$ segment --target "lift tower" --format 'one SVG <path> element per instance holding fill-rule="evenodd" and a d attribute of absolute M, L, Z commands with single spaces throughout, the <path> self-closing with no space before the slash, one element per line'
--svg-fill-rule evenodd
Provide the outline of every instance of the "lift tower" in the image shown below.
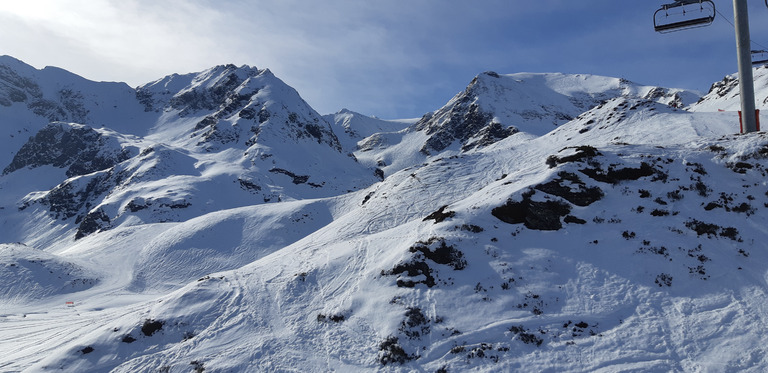
<path fill-rule="evenodd" d="M 752 56 L 748 14 L 747 0 L 734 0 L 734 21 L 736 35 L 739 84 L 740 88 L 742 123 L 742 132 L 757 132 L 757 116 L 755 108 L 754 78 L 752 68 Z M 654 28 L 656 32 L 664 33 L 699 27 L 708 26 L 713 22 L 716 12 L 715 5 L 712 0 L 676 0 L 672 3 L 664 5 L 654 13 Z M 768 0 L 764 1 L 768 7 Z"/>
<path fill-rule="evenodd" d="M 756 132 L 758 130 L 757 125 L 757 117 L 755 105 L 754 79 L 753 75 L 752 64 L 751 42 L 748 15 L 747 0 L 734 0 L 734 23 L 736 31 L 737 52 L 738 56 L 740 96 L 741 97 L 742 129 L 744 133 Z"/>

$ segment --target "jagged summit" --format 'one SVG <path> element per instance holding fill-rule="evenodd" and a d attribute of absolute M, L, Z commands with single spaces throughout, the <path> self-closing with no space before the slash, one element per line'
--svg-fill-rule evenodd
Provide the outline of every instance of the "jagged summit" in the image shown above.
<path fill-rule="evenodd" d="M 227 97 L 234 90 L 247 79 L 263 72 L 256 68 L 245 65 L 239 68 L 234 65 L 219 65 L 198 73 L 191 73 L 182 75 L 173 74 L 138 87 L 137 95 L 148 111 L 156 111 L 173 108 L 181 111 L 182 115 L 203 109 L 212 110 L 218 107 Z"/>
<path fill-rule="evenodd" d="M 301 143 L 314 141 L 340 151 L 341 147 L 329 124 L 304 101 L 295 90 L 276 77 L 267 69 L 261 70 L 247 66 L 221 65 L 199 73 L 183 75 L 172 75 L 137 88 L 137 97 L 146 110 L 164 114 L 152 132 L 170 136 L 179 141 L 189 141 L 210 151 L 232 143 L 247 147 L 266 142 L 292 140 Z"/>

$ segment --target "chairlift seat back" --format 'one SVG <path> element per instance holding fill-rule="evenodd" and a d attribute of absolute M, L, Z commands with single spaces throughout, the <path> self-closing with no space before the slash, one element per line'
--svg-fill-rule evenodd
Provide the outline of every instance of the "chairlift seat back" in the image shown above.
<path fill-rule="evenodd" d="M 715 4 L 710 0 L 681 0 L 671 4 L 664 5 L 654 13 L 654 30 L 661 33 L 665 33 L 683 30 L 692 28 L 708 26 L 714 21 L 716 13 Z"/>

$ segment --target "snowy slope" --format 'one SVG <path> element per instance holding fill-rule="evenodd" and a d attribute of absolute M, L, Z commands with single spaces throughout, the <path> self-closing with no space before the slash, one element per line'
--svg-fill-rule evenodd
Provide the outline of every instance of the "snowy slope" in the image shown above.
<path fill-rule="evenodd" d="M 24 304 L 28 302 L 46 298 L 52 295 L 74 293 L 88 289 L 97 284 L 97 276 L 93 273 L 89 273 L 86 267 L 56 255 L 42 250 L 31 248 L 21 244 L 1 244 L 0 249 L 0 282 L 2 286 L 0 293 L 3 302 L 12 304 L 19 303 Z"/>
<path fill-rule="evenodd" d="M 322 118 L 268 70 L 219 66 L 202 73 L 170 76 L 139 88 L 138 101 L 152 120 L 140 135 L 68 122 L 50 124 L 22 146 L 2 176 L 0 268 L 0 371 L 138 372 L 233 371 L 417 371 L 440 372 L 479 371 L 765 371 L 766 359 L 766 224 L 768 220 L 768 138 L 762 133 L 737 136 L 733 113 L 682 110 L 697 98 L 688 92 L 637 86 L 619 79 L 561 74 L 480 74 L 465 93 L 417 123 L 383 121 L 346 111 Z M 463 135 L 441 118 L 470 118 L 479 113 L 494 113 L 493 118 Z M 494 136 L 493 123 L 520 130 L 508 136 Z M 447 147 L 422 152 L 439 137 Z M 523 119 L 523 108 L 538 113 Z"/>
<path fill-rule="evenodd" d="M 544 138 L 565 137 L 569 142 L 599 145 L 620 144 L 674 145 L 690 141 L 694 141 L 702 137 L 712 137 L 739 132 L 737 113 L 731 112 L 719 112 L 711 113 L 693 112 L 664 105 L 650 100 L 619 97 L 607 101 L 581 114 L 571 121 L 543 136 Z"/>
<path fill-rule="evenodd" d="M 236 271 L 214 274 L 126 314 L 113 308 L 99 313 L 111 321 L 87 330 L 34 366 L 92 370 L 143 371 L 148 367 L 167 366 L 173 371 L 187 369 L 193 361 L 211 370 L 286 370 L 316 371 L 387 368 L 462 371 L 468 369 L 490 371 L 522 369 L 568 371 L 600 370 L 760 370 L 767 364 L 759 347 L 766 343 L 762 332 L 765 262 L 761 238 L 765 233 L 765 135 L 724 137 L 670 147 L 616 145 L 558 151 L 542 145 L 545 139 L 513 153 L 531 161 L 510 160 L 510 150 L 492 149 L 487 154 L 434 162 L 415 171 L 416 178 L 402 172 L 392 176 L 361 206 L 301 240 Z M 507 173 L 505 177 L 476 172 L 491 166 Z M 407 211 L 392 200 L 418 201 Z M 421 202 L 418 195 L 434 196 Z"/>

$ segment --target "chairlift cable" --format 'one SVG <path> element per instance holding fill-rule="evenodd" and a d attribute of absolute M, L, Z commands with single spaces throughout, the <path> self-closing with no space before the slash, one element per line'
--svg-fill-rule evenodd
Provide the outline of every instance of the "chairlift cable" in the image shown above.
<path fill-rule="evenodd" d="M 765 50 L 768 50 L 768 47 L 765 46 L 753 40 L 751 40 L 751 43 Z"/>
<path fill-rule="evenodd" d="M 717 14 L 735 29 L 735 26 L 729 18 L 724 15 L 718 10 L 716 9 Z M 768 50 L 768 47 L 765 46 L 753 40 L 750 40 L 751 43 L 763 49 Z M 765 0 L 767 4 L 768 6 L 768 0 Z"/>
<path fill-rule="evenodd" d="M 735 28 L 735 25 L 731 22 L 729 18 L 724 15 L 717 9 L 716 10 L 717 14 L 718 14 L 729 24 L 734 28 Z"/>
<path fill-rule="evenodd" d="M 653 18 L 655 32 L 665 33 L 711 25 L 718 14 L 728 22 L 735 30 L 738 61 L 738 75 L 741 105 L 742 133 L 758 132 L 757 111 L 755 107 L 755 99 L 753 69 L 754 63 L 754 51 L 749 47 L 753 44 L 760 45 L 751 40 L 748 16 L 748 8 L 746 0 L 734 0 L 734 21 L 730 22 L 722 13 L 717 10 L 713 0 L 675 0 L 674 4 L 667 4 L 655 12 Z M 679 20 L 679 19 L 666 22 L 659 22 L 658 16 L 661 11 L 667 12 L 668 7 L 681 8 L 685 12 L 685 5 L 697 3 L 701 4 L 702 11 L 704 10 L 703 3 L 707 3 L 710 10 L 710 14 L 695 18 Z M 765 0 L 767 6 L 768 0 Z"/>
<path fill-rule="evenodd" d="M 717 15 L 723 18 L 735 30 L 737 35 L 745 34 L 745 38 L 738 39 L 742 36 L 737 36 L 738 49 L 740 54 L 742 50 L 747 49 L 751 52 L 752 62 L 753 65 L 761 64 L 767 62 L 762 54 L 768 54 L 768 47 L 765 46 L 749 37 L 747 22 L 741 22 L 740 17 L 735 16 L 742 12 L 745 19 L 747 10 L 742 8 L 747 6 L 745 3 L 734 1 L 734 7 L 739 6 L 739 10 L 735 10 L 734 20 L 733 22 L 721 12 L 717 9 L 713 0 L 674 0 L 674 3 L 666 4 L 662 5 L 654 14 L 654 30 L 661 33 L 666 33 L 711 25 Z M 662 11 L 666 18 L 670 17 L 669 10 L 675 8 L 682 12 L 683 17 L 687 17 L 687 11 L 686 6 L 698 3 L 702 14 L 705 10 L 704 2 L 706 1 L 709 15 L 700 16 L 683 20 L 677 19 L 670 21 L 665 20 L 661 21 L 658 16 Z M 736 27 L 735 22 L 739 22 L 739 27 Z M 768 5 L 768 0 L 765 0 L 767 7 Z M 745 27 L 747 32 L 742 32 Z"/>
<path fill-rule="evenodd" d="M 768 47 L 765 46 L 761 44 L 754 41 L 751 41 L 751 42 L 759 47 L 760 47 L 765 50 L 768 50 Z"/>

